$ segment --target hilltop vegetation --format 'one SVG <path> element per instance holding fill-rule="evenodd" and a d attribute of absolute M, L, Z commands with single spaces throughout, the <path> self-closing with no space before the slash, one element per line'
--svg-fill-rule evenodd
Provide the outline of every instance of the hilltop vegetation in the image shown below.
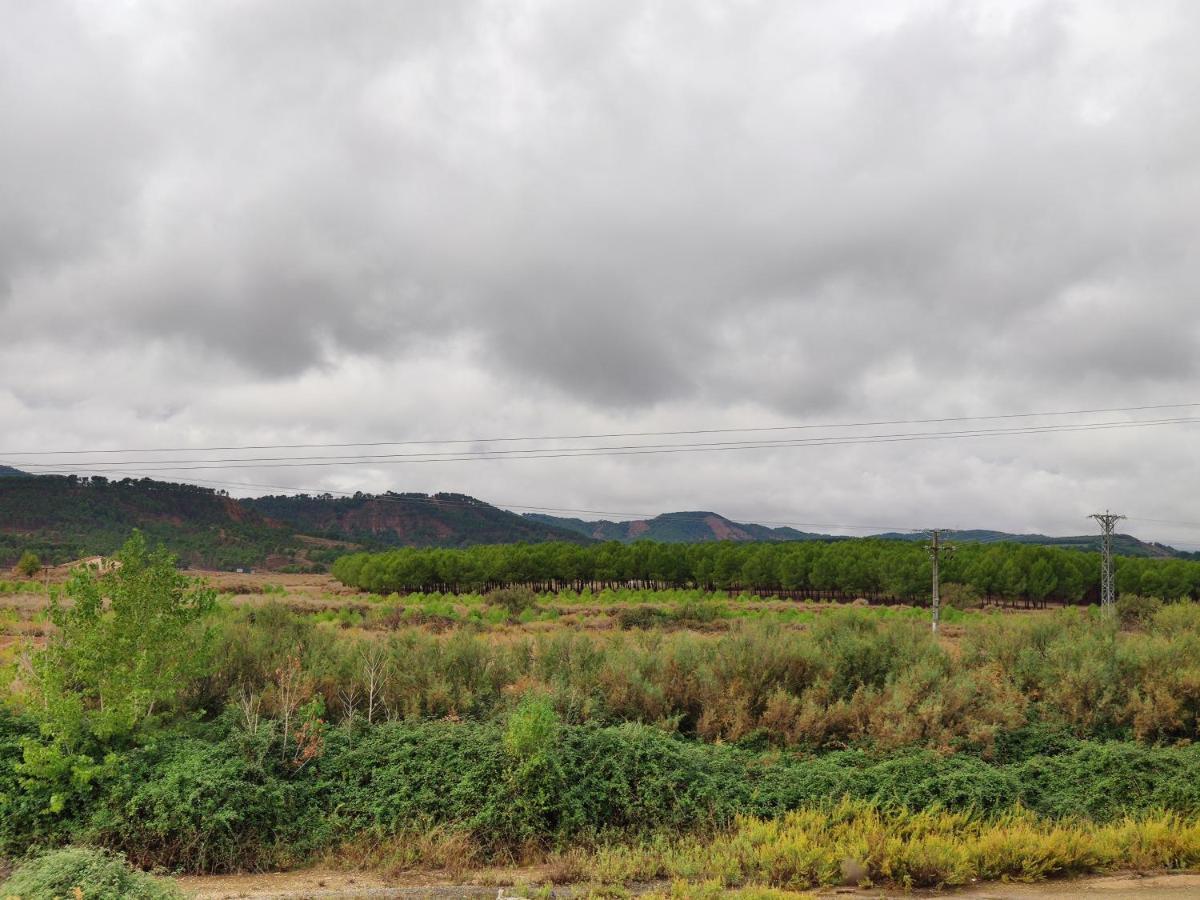
<path fill-rule="evenodd" d="M 463 494 L 440 493 L 432 495 L 387 493 L 382 495 L 359 494 L 352 497 L 325 495 L 266 496 L 242 501 L 244 505 L 306 534 L 381 546 L 459 547 L 479 544 L 552 541 L 588 542 L 573 532 L 531 521 Z"/>
<path fill-rule="evenodd" d="M 836 540 L 836 537 L 805 532 L 789 527 L 768 527 L 761 525 L 734 522 L 714 512 L 697 511 L 666 513 L 650 519 L 616 522 L 604 520 L 592 521 L 533 513 L 523 514 L 526 519 L 578 533 L 594 540 L 627 542 L 646 540 L 669 543 L 690 543 L 720 541 L 746 541 Z"/>
<path fill-rule="evenodd" d="M 102 477 L 26 476 L 19 473 L 0 482 L 0 566 L 12 566 L 24 551 L 35 552 L 45 563 L 54 564 L 93 555 L 111 555 L 134 528 L 141 528 L 152 540 L 163 543 L 187 565 L 223 569 L 257 566 L 306 569 L 321 568 L 348 545 L 380 549 L 396 545 L 461 547 L 484 543 L 559 540 L 587 543 L 587 539 L 570 532 L 533 522 L 464 495 L 361 495 L 339 499 L 329 495 L 235 499 L 216 489 L 144 479 L 112 481 Z M 326 543 L 304 541 L 306 535 L 324 539 Z"/>
<path fill-rule="evenodd" d="M 152 541 L 164 543 L 187 564 L 223 568 L 256 565 L 274 554 L 288 559 L 300 548 L 291 529 L 284 528 L 219 491 L 191 485 L 159 482 L 148 479 L 112 481 L 102 477 L 41 476 L 6 478 L 0 488 L 0 565 L 13 565 L 25 550 L 36 553 L 43 562 L 54 564 L 94 554 L 109 555 L 118 549 L 134 528 L 140 528 Z"/>

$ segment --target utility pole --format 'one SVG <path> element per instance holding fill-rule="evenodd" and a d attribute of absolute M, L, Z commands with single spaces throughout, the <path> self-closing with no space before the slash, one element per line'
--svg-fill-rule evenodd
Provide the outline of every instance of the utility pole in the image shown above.
<path fill-rule="evenodd" d="M 930 535 L 930 542 L 926 545 L 932 562 L 932 632 L 936 635 L 939 629 L 940 617 L 940 559 L 942 554 L 949 555 L 953 553 L 954 547 L 942 542 L 942 536 L 948 529 L 929 529 L 926 533 Z"/>
<path fill-rule="evenodd" d="M 1115 609 L 1115 587 L 1113 571 L 1112 548 L 1113 533 L 1116 522 L 1125 518 L 1125 516 L 1106 512 L 1089 516 L 1100 524 L 1102 537 L 1101 554 L 1101 610 L 1105 613 L 1112 613 Z"/>

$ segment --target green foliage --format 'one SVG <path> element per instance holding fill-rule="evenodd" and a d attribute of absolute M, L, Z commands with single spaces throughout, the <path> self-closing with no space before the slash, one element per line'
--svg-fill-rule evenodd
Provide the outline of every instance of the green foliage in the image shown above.
<path fill-rule="evenodd" d="M 1138 627 L 1146 625 L 1162 607 L 1163 601 L 1156 597 L 1147 597 L 1135 594 L 1123 593 L 1118 598 L 1116 602 L 1116 611 L 1118 619 L 1124 627 Z"/>
<path fill-rule="evenodd" d="M 467 592 L 521 586 L 541 591 L 617 588 L 658 589 L 747 590 L 822 598 L 927 601 L 930 577 L 929 562 L 920 544 L 911 541 L 864 538 L 831 542 L 809 541 L 736 544 L 728 542 L 673 544 L 640 541 L 630 544 L 613 542 L 583 547 L 568 543 L 518 544 L 479 546 L 459 550 L 403 548 L 379 554 L 359 553 L 341 557 L 333 563 L 332 573 L 345 584 L 374 592 Z M 982 601 L 1042 603 L 1051 602 L 1081 603 L 1098 596 L 1100 561 L 1096 553 L 1012 543 L 967 543 L 943 564 L 950 605 L 973 606 Z M 1116 562 L 1119 590 L 1173 598 L 1200 598 L 1200 561 L 1121 557 Z"/>
<path fill-rule="evenodd" d="M 202 674 L 207 664 L 207 636 L 198 626 L 215 605 L 215 592 L 195 584 L 175 570 L 174 559 L 164 549 L 149 550 L 142 535 L 136 531 L 116 557 L 117 566 L 101 575 L 83 567 L 74 572 L 66 590 L 71 604 L 52 596 L 50 618 L 56 628 L 46 647 L 33 657 L 35 705 L 45 732 L 65 747 L 76 747 L 90 737 L 109 744 L 127 741 L 141 727 L 171 712 L 181 698 L 181 688 Z"/>
<path fill-rule="evenodd" d="M 485 597 L 488 603 L 496 605 L 506 610 L 510 616 L 516 617 L 536 606 L 538 597 L 534 592 L 526 587 L 515 586 L 492 590 Z"/>
<path fill-rule="evenodd" d="M 552 754 L 559 734 L 560 720 L 548 698 L 527 693 L 509 715 L 503 738 L 505 749 L 517 760 L 527 763 L 548 757 Z"/>
<path fill-rule="evenodd" d="M 110 480 L 105 477 L 47 476 L 5 478 L 0 493 L 0 520 L 7 528 L 0 532 L 0 565 L 12 565 L 25 551 L 36 553 L 43 562 L 62 563 L 96 554 L 108 556 L 120 548 L 133 528 L 140 528 L 152 543 L 162 543 L 188 564 L 224 569 L 257 565 L 269 555 L 297 553 L 298 543 L 292 530 L 211 488 L 141 479 Z"/>
<path fill-rule="evenodd" d="M 282 755 L 282 737 L 275 723 L 264 723 L 253 733 L 238 729 L 214 740 L 173 738 L 159 742 L 124 758 L 120 774 L 107 782 L 103 793 L 77 816 L 77 830 L 91 842 L 123 850 L 137 865 L 208 873 L 287 866 L 331 841 L 329 816 L 336 816 L 334 809 L 317 810 L 320 783 L 300 776 Z"/>
<path fill-rule="evenodd" d="M 182 894 L 168 881 L 152 877 L 129 866 L 122 855 L 84 847 L 68 847 L 41 854 L 23 863 L 7 881 L 0 885 L 0 896 L 29 900 L 80 897 L 96 900 L 182 900 Z"/>
<path fill-rule="evenodd" d="M 1152 748 L 1128 742 L 1067 741 L 1044 754 L 993 764 L 974 755 L 907 750 L 881 756 L 842 750 L 815 756 L 753 752 L 729 744 L 697 744 L 645 726 L 586 727 L 556 724 L 546 706 L 530 700 L 506 725 L 429 722 L 332 730 L 321 758 L 298 770 L 279 758 L 279 730 L 265 727 L 251 733 L 228 717 L 209 735 L 173 736 L 122 757 L 115 772 L 66 810 L 63 836 L 120 849 L 136 864 L 205 872 L 293 865 L 341 842 L 442 827 L 468 832 L 480 846 L 498 853 L 513 852 L 530 841 L 559 845 L 605 833 L 630 835 L 726 827 L 741 814 L 773 819 L 797 809 L 825 809 L 845 796 L 881 809 L 941 809 L 993 816 L 1019 806 L 1044 816 L 1084 816 L 1102 822 L 1163 809 L 1191 816 L 1200 814 L 1200 747 Z M 19 853 L 31 840 L 11 814 L 21 797 L 0 796 L 0 848 Z"/>
<path fill-rule="evenodd" d="M 975 587 L 965 584 L 951 582 L 941 585 L 940 599 L 944 607 L 963 610 L 976 609 L 983 605 L 983 598 Z M 1043 594 L 1043 598 L 1047 595 Z"/>
<path fill-rule="evenodd" d="M 26 549 L 22 554 L 16 566 L 17 572 L 26 577 L 31 577 L 39 572 L 42 567 L 41 558 L 35 553 Z"/>
<path fill-rule="evenodd" d="M 566 540 L 584 544 L 588 539 L 565 529 L 544 524 L 493 506 L 466 495 L 450 493 L 426 494 L 389 492 L 382 495 L 358 493 L 351 497 L 335 497 L 329 494 L 311 495 L 267 496 L 241 501 L 243 505 L 280 522 L 285 522 L 305 534 L 350 541 L 370 547 L 397 545 L 437 547 L 518 541 Z M 330 557 L 322 559 L 310 551 L 309 558 L 329 563 Z"/>

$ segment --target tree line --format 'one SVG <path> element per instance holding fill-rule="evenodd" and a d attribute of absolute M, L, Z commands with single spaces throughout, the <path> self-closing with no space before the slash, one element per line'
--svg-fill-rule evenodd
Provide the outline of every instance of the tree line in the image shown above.
<path fill-rule="evenodd" d="M 931 576 L 930 560 L 922 542 L 863 538 L 832 542 L 742 543 L 720 542 L 681 544 L 644 541 L 627 544 L 612 542 L 588 546 L 560 543 L 490 545 L 459 549 L 404 548 L 380 553 L 356 553 L 337 559 L 332 574 L 346 585 L 378 593 L 438 592 L 445 593 L 481 592 L 518 585 L 541 591 L 630 588 L 760 592 L 815 599 L 861 597 L 877 602 L 913 602 L 929 596 Z M 942 562 L 942 582 L 960 584 L 988 602 L 1093 603 L 1099 596 L 1100 558 L 1098 553 L 1007 543 L 967 543 Z M 1120 557 L 1115 560 L 1117 591 L 1165 598 L 1200 597 L 1200 561 Z"/>

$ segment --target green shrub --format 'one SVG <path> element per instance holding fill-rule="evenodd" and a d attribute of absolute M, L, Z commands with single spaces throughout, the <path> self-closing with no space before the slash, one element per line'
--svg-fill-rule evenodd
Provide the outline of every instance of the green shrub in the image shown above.
<path fill-rule="evenodd" d="M 946 608 L 960 610 L 977 609 L 983 605 L 983 598 L 975 588 L 967 584 L 951 582 L 941 585 L 940 591 L 940 601 Z"/>
<path fill-rule="evenodd" d="M 19 898 L 23 900 L 44 900 L 81 896 L 89 900 L 181 900 L 183 894 L 168 881 L 152 877 L 129 866 L 123 855 L 85 847 L 68 847 L 41 854 L 22 864 L 10 878 L 0 886 L 0 896 Z"/>
<path fill-rule="evenodd" d="M 501 607 L 512 617 L 517 617 L 524 611 L 532 609 L 537 606 L 538 596 L 531 589 L 523 587 L 507 587 L 494 590 L 488 593 L 485 598 L 490 605 Z"/>
<path fill-rule="evenodd" d="M 129 756 L 124 763 L 120 777 L 109 780 L 105 792 L 78 828 L 92 842 L 125 852 L 132 861 L 145 868 L 161 867 L 202 873 L 252 870 L 289 865 L 329 842 L 330 826 L 314 809 L 318 785 L 298 775 L 288 761 L 281 760 L 276 729 L 265 727 L 254 735 L 238 731 L 221 740 L 176 739 L 164 741 Z"/>
<path fill-rule="evenodd" d="M 16 569 L 18 573 L 27 577 L 31 577 L 38 573 L 42 567 L 42 562 L 37 554 L 27 550 L 23 552 L 16 566 Z"/>
<path fill-rule="evenodd" d="M 131 739 L 138 730 L 177 712 L 187 686 L 205 673 L 208 665 L 208 634 L 201 623 L 214 608 L 216 593 L 176 571 L 175 559 L 162 548 L 151 551 L 141 533 L 135 531 L 117 556 L 118 566 L 104 574 L 77 568 L 67 586 L 68 605 L 52 594 L 49 617 L 56 628 L 45 646 L 33 655 L 29 685 L 44 730 L 65 747 L 73 750 L 90 739 L 118 745 Z"/>
<path fill-rule="evenodd" d="M 1086 817 L 1105 822 L 1156 809 L 1200 815 L 1200 745 L 1157 749 L 1131 742 L 1074 742 L 1047 729 L 1007 746 L 1012 762 L 993 764 L 976 755 L 906 750 L 882 756 L 855 750 L 803 756 L 685 740 L 647 726 L 571 726 L 560 723 L 544 697 L 531 695 L 501 724 L 422 722 L 331 729 L 321 755 L 300 769 L 280 757 L 279 734 L 265 725 L 255 735 L 221 720 L 204 736 L 169 738 L 120 758 L 112 772 L 53 816 L 44 814 L 40 798 L 26 798 L 20 780 L 3 774 L 15 752 L 0 760 L 0 851 L 17 856 L 31 844 L 75 840 L 121 850 L 137 865 L 200 872 L 251 870 L 294 865 L 350 840 L 377 840 L 439 826 L 466 834 L 484 851 L 514 853 L 530 842 L 558 846 L 607 832 L 634 835 L 729 826 L 739 814 L 770 818 L 798 809 L 827 807 L 845 796 L 883 808 L 942 809 L 996 815 L 1019 806 L 1042 815 Z M 1017 757 L 1044 747 L 1053 754 Z"/>
<path fill-rule="evenodd" d="M 559 735 L 560 721 L 547 697 L 527 693 L 510 715 L 503 736 L 505 749 L 515 758 L 523 762 L 550 755 L 554 750 Z"/>
<path fill-rule="evenodd" d="M 661 607 L 649 605 L 639 605 L 620 608 L 616 615 L 616 620 L 620 628 L 624 630 L 639 629 L 647 629 L 664 625 L 670 620 L 669 614 Z"/>
<path fill-rule="evenodd" d="M 1160 598 L 1143 596 L 1135 594 L 1123 593 L 1118 598 L 1116 602 L 1116 613 L 1121 624 L 1126 627 L 1140 627 L 1149 623 L 1163 606 L 1163 602 Z"/>

